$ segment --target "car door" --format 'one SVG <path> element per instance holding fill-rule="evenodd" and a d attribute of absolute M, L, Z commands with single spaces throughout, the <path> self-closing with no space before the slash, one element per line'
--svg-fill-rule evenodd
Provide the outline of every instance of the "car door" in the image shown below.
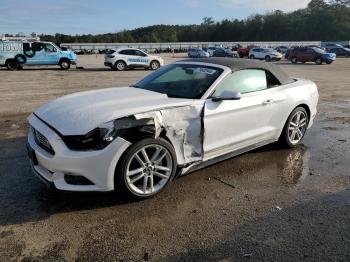
<path fill-rule="evenodd" d="M 256 48 L 258 49 L 255 49 L 256 58 L 261 59 L 262 59 L 264 54 L 263 53 L 264 50 L 260 48 Z"/>
<path fill-rule="evenodd" d="M 146 54 L 139 50 L 133 49 L 129 49 L 128 52 L 129 56 L 128 57 L 128 63 L 130 66 L 141 67 L 148 67 L 150 62 Z"/>
<path fill-rule="evenodd" d="M 51 65 L 57 65 L 59 62 L 59 56 L 57 48 L 50 43 L 44 43 L 44 49 L 45 53 L 44 64 Z"/>
<path fill-rule="evenodd" d="M 294 56 L 296 56 L 298 61 L 304 62 L 308 61 L 307 60 L 306 48 L 298 48 L 295 53 Z"/>
<path fill-rule="evenodd" d="M 219 49 L 215 51 L 215 56 L 220 57 L 224 57 L 225 55 L 225 54 L 224 50 L 220 49 Z"/>
<path fill-rule="evenodd" d="M 241 93 L 241 99 L 235 100 L 214 101 L 210 98 L 207 99 L 204 110 L 204 139 L 203 144 L 204 154 L 204 158 L 208 159 L 230 152 L 258 144 L 272 139 L 274 132 L 274 127 L 271 126 L 271 122 L 273 102 L 273 94 L 267 87 L 266 75 L 264 70 L 252 69 L 245 69 L 230 74 L 218 84 L 212 96 L 218 96 L 226 91 L 233 91 Z"/>
<path fill-rule="evenodd" d="M 316 57 L 316 52 L 311 48 L 306 48 L 306 50 L 304 54 L 305 59 L 303 60 L 306 62 L 311 62 L 315 61 Z"/>
<path fill-rule="evenodd" d="M 27 58 L 27 63 L 25 64 L 32 65 L 37 65 L 44 64 L 46 59 L 46 56 L 44 48 L 44 43 L 40 42 L 33 42 L 31 46 L 31 51 L 30 55 L 28 52 L 29 52 L 28 50 L 26 54 Z"/>

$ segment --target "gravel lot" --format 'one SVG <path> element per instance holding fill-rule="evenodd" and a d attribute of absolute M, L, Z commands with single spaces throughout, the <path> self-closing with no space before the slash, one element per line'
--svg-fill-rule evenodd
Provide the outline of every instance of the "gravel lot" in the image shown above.
<path fill-rule="evenodd" d="M 31 173 L 25 149 L 27 126 L 26 117 L 39 105 L 63 95 L 79 91 L 132 84 L 151 72 L 147 70 L 131 70 L 123 72 L 114 72 L 103 67 L 103 56 L 79 56 L 79 65 L 85 68 L 62 71 L 57 68 L 26 68 L 21 71 L 10 72 L 4 69 L 0 69 L 0 256 L 0 261 L 22 260 L 29 261 L 126 261 L 301 261 L 350 261 L 350 59 L 338 59 L 331 65 L 298 64 L 293 65 L 286 61 L 277 62 L 291 75 L 311 79 L 318 84 L 320 95 L 319 112 L 314 125 L 307 133 L 302 146 L 289 150 L 281 150 L 274 144 L 234 158 L 178 179 L 173 183 L 171 187 L 155 198 L 139 202 L 130 202 L 111 193 L 68 193 L 50 191 Z M 180 58 L 163 55 L 167 63 Z"/>

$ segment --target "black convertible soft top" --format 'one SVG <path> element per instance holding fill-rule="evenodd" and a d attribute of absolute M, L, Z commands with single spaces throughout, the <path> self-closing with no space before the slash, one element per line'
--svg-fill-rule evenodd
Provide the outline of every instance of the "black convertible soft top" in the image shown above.
<path fill-rule="evenodd" d="M 274 64 L 256 60 L 249 59 L 233 58 L 227 58 L 214 57 L 210 58 L 206 58 L 188 59 L 177 62 L 196 62 L 205 63 L 224 66 L 231 68 L 232 72 L 238 71 L 244 69 L 259 69 L 266 70 L 272 73 L 279 81 L 282 85 L 287 84 L 294 82 L 294 80 L 278 66 Z"/>

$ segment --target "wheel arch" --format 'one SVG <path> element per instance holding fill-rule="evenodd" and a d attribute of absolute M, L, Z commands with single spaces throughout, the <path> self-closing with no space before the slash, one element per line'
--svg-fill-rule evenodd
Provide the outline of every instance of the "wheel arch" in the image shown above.
<path fill-rule="evenodd" d="M 309 106 L 307 104 L 303 103 L 300 104 L 293 109 L 292 112 L 295 108 L 300 107 L 301 107 L 305 109 L 307 113 L 308 119 L 310 120 L 311 115 L 311 111 Z"/>
<path fill-rule="evenodd" d="M 160 66 L 160 62 L 156 59 L 154 58 L 150 60 L 149 66 L 152 66 L 150 65 L 154 62 L 157 62 Z"/>
<path fill-rule="evenodd" d="M 148 138 L 157 138 L 159 137 L 166 140 L 171 144 L 174 149 L 175 149 L 174 145 L 172 141 L 167 135 L 167 133 L 165 129 L 162 130 L 158 136 L 156 136 L 154 128 L 149 126 L 139 126 L 137 127 L 129 128 L 122 131 L 119 135 L 121 137 L 126 140 L 132 144 L 133 144 L 143 139 Z"/>
<path fill-rule="evenodd" d="M 309 105 L 308 105 L 305 103 L 300 103 L 298 104 L 291 109 L 289 113 L 286 117 L 282 127 L 281 129 L 278 137 L 280 138 L 280 136 L 281 136 L 286 124 L 287 124 L 287 122 L 291 114 L 296 108 L 301 107 L 305 109 L 307 113 L 308 119 L 309 121 L 311 116 L 311 111 Z"/>
<path fill-rule="evenodd" d="M 159 136 L 155 137 L 155 133 L 152 133 L 152 131 L 146 130 L 141 130 L 143 129 L 141 128 L 146 126 L 142 126 L 133 128 L 127 129 L 126 128 L 124 134 L 119 134 L 119 136 L 125 140 L 130 143 L 120 155 L 114 165 L 113 180 L 113 190 L 116 190 L 118 186 L 117 179 L 117 175 L 118 170 L 122 164 L 122 160 L 125 156 L 130 147 L 134 144 L 144 139 L 149 138 L 157 139 L 158 138 L 164 139 L 166 141 L 171 145 L 175 153 L 175 163 L 177 163 L 177 166 L 175 166 L 176 172 L 174 176 L 174 178 L 177 176 L 178 172 L 179 165 L 177 162 L 178 157 L 178 153 L 175 148 L 171 140 L 166 134 L 166 130 L 162 130 Z"/>
<path fill-rule="evenodd" d="M 61 57 L 59 60 L 58 64 L 60 64 L 64 61 L 68 61 L 71 62 L 71 60 L 69 58 L 65 57 Z"/>
<path fill-rule="evenodd" d="M 116 66 L 118 62 L 123 62 L 126 66 L 127 67 L 128 66 L 127 62 L 123 59 L 120 58 L 118 59 L 114 62 L 114 66 Z"/>

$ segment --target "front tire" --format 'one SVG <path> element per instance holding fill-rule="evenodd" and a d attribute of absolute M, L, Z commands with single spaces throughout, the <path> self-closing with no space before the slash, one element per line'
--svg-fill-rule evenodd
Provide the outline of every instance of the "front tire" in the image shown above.
<path fill-rule="evenodd" d="M 159 62 L 154 60 L 154 61 L 151 62 L 150 67 L 151 70 L 156 70 L 160 68 L 160 63 Z"/>
<path fill-rule="evenodd" d="M 308 115 L 306 111 L 303 107 L 296 107 L 289 116 L 285 124 L 284 128 L 280 137 L 279 141 L 282 145 L 286 147 L 291 148 L 295 147 L 301 143 L 304 136 L 307 130 L 308 125 L 309 123 L 309 119 Z"/>
<path fill-rule="evenodd" d="M 254 55 L 250 55 L 249 58 L 251 59 L 255 59 Z"/>
<path fill-rule="evenodd" d="M 59 64 L 59 65 L 62 70 L 68 70 L 70 67 L 71 66 L 71 62 L 67 59 L 62 59 Z"/>
<path fill-rule="evenodd" d="M 172 180 L 175 175 L 177 164 L 175 151 L 170 143 L 164 139 L 160 138 L 144 138 L 134 144 L 125 152 L 116 169 L 115 178 L 115 188 L 126 195 L 135 199 L 147 199 L 161 192 Z"/>
<path fill-rule="evenodd" d="M 270 62 L 271 61 L 271 57 L 270 56 L 266 56 L 265 59 L 266 62 Z"/>
<path fill-rule="evenodd" d="M 291 62 L 294 64 L 296 64 L 298 61 L 296 57 L 292 57 Z"/>
<path fill-rule="evenodd" d="M 321 58 L 317 58 L 315 61 L 315 64 L 320 65 L 322 64 L 322 59 Z"/>

